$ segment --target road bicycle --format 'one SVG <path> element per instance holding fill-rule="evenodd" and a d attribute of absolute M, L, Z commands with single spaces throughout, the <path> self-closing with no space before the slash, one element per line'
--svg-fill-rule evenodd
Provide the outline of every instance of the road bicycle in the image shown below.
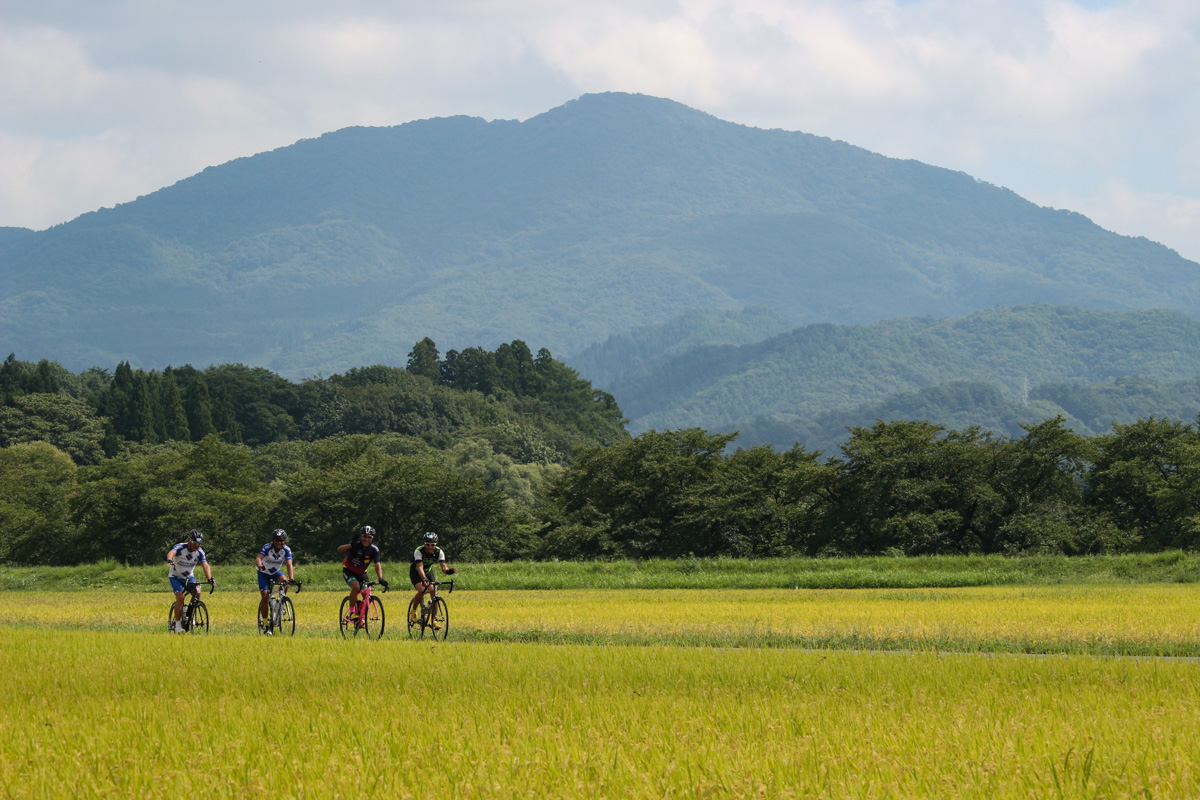
<path fill-rule="evenodd" d="M 268 619 L 265 625 L 263 619 L 256 613 L 260 634 L 273 635 L 277 631 L 282 635 L 294 635 L 295 627 L 295 611 L 293 601 L 287 596 L 288 586 L 295 586 L 297 592 L 302 591 L 302 583 L 294 580 L 289 580 L 282 582 L 272 582 L 268 601 L 269 613 Z"/>
<path fill-rule="evenodd" d="M 415 616 L 410 613 L 408 617 L 408 632 L 410 638 L 424 638 L 427 631 L 434 640 L 445 640 L 449 630 L 449 618 L 447 606 L 445 600 L 438 595 L 438 587 L 445 585 L 447 594 L 452 593 L 454 588 L 454 579 L 447 582 L 429 581 L 432 589 L 423 596 L 420 610 Z"/>
<path fill-rule="evenodd" d="M 197 582 L 192 582 L 187 584 L 186 588 L 189 598 L 182 610 L 180 621 L 184 632 L 207 633 L 209 629 L 209 617 L 207 607 L 199 598 L 201 584 Z M 169 606 L 167 626 L 170 632 L 174 632 L 174 602 Z M 215 580 L 209 579 L 206 583 L 209 587 L 210 595 L 215 587 Z"/>
<path fill-rule="evenodd" d="M 350 595 L 343 598 L 339 613 L 339 629 L 343 638 L 357 637 L 361 634 L 368 639 L 378 639 L 383 635 L 385 628 L 385 616 L 383 604 L 380 599 L 373 594 L 372 587 L 376 584 L 360 579 L 360 597 L 356 609 L 350 609 Z M 384 584 L 383 593 L 387 592 L 388 586 Z M 351 617 L 352 610 L 357 613 Z"/>

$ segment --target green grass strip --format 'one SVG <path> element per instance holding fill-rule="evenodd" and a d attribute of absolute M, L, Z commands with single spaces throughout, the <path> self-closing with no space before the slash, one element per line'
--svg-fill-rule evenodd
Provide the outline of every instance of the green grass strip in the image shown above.
<path fill-rule="evenodd" d="M 939 588 L 1027 585 L 1149 583 L 1200 583 L 1200 554 L 1173 551 L 1164 553 L 1081 557 L 1049 556 L 1017 557 L 987 556 L 875 557 L 815 559 L 800 558 L 755 560 L 726 558 L 631 561 L 460 563 L 455 587 L 465 590 L 562 589 L 655 589 L 794 588 L 798 589 Z M 0 567 L 0 591 L 60 591 L 83 590 L 163 591 L 166 566 L 127 566 L 111 560 L 64 567 Z M 343 585 L 340 563 L 297 564 L 297 577 L 313 590 L 340 590 Z M 222 590 L 256 591 L 254 567 L 248 564 L 215 564 L 214 573 Z M 392 583 L 407 588 L 407 563 L 384 564 L 385 575 Z"/>

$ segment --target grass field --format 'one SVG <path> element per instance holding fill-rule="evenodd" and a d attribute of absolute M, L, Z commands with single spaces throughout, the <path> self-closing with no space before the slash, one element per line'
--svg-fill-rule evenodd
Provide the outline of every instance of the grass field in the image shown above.
<path fill-rule="evenodd" d="M 628 561 L 545 562 L 502 562 L 465 565 L 459 577 L 464 587 L 473 590 L 538 589 L 768 589 L 941 588 L 991 586 L 1039 586 L 1063 584 L 1200 583 L 1200 553 L 1171 552 L 1106 556 L 1034 556 L 1030 557 L 966 556 L 806 558 L 748 560 L 728 558 Z M 165 585 L 165 566 L 130 566 L 107 561 L 67 567 L 17 567 L 0 565 L 0 591 L 120 589 L 134 591 L 160 592 Z M 339 563 L 298 563 L 297 574 L 311 589 L 339 591 L 344 587 Z M 240 564 L 216 564 L 215 573 L 224 588 L 255 589 L 253 561 Z M 384 564 L 388 575 L 404 582 L 406 564 Z"/>
<path fill-rule="evenodd" d="M 0 592 L 0 798 L 205 796 L 461 798 L 837 797 L 1200 797 L 1200 662 L 1147 655 L 1200 653 L 1200 590 L 1182 583 L 1109 584 L 925 589 L 461 591 L 450 596 L 451 641 L 409 642 L 399 624 L 407 593 L 386 594 L 390 628 L 382 641 L 341 641 L 334 624 L 341 591 L 296 594 L 297 637 L 270 639 L 255 634 L 255 593 L 219 590 L 208 596 L 213 633 L 178 637 L 164 632 L 170 594 L 122 591 Z"/>

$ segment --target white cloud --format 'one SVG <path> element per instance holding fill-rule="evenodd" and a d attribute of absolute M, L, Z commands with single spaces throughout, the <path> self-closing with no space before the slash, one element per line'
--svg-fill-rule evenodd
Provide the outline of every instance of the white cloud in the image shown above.
<path fill-rule="evenodd" d="M 1073 208 L 1122 233 L 1143 232 L 1200 259 L 1191 230 L 1200 189 L 1200 94 L 1194 76 L 1200 72 L 1200 4 L 1176 0 L 490 0 L 443 3 L 327 3 L 316 0 L 264 0 L 258 3 L 148 4 L 134 0 L 46 0 L 0 8 L 0 223 L 44 227 L 98 207 L 123 202 L 216 164 L 352 124 L 384 125 L 448 113 L 524 119 L 588 91 L 624 90 L 669 97 L 734 122 L 830 135 L 875 151 L 963 170 L 1032 198 L 1072 199 Z"/>

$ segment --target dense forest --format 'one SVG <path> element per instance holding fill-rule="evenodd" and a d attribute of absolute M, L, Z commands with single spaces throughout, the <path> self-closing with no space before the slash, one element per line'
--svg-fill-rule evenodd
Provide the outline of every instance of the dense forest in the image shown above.
<path fill-rule="evenodd" d="M 1200 545 L 1200 425 L 1151 417 L 1113 426 L 1105 435 L 1085 436 L 1068 429 L 1060 417 L 1025 426 L 1020 436 L 993 436 L 975 427 L 951 429 L 925 421 L 880 421 L 853 428 L 835 455 L 804 448 L 736 447 L 736 436 L 696 428 L 646 432 L 630 439 L 616 403 L 542 349 L 535 357 L 520 340 L 490 351 L 474 348 L 441 354 L 428 338 L 414 346 L 405 369 L 375 366 L 294 385 L 268 371 L 235 365 L 142 372 L 125 364 L 73 374 L 53 362 L 4 361 L 0 373 L 0 563 L 59 564 L 103 559 L 153 564 L 182 531 L 199 526 L 215 560 L 245 561 L 272 527 L 285 527 L 301 560 L 326 560 L 359 524 L 374 524 L 387 557 L 399 558 L 422 530 L 437 530 L 454 557 L 468 560 L 963 553 L 1100 553 L 1188 548 Z"/>

